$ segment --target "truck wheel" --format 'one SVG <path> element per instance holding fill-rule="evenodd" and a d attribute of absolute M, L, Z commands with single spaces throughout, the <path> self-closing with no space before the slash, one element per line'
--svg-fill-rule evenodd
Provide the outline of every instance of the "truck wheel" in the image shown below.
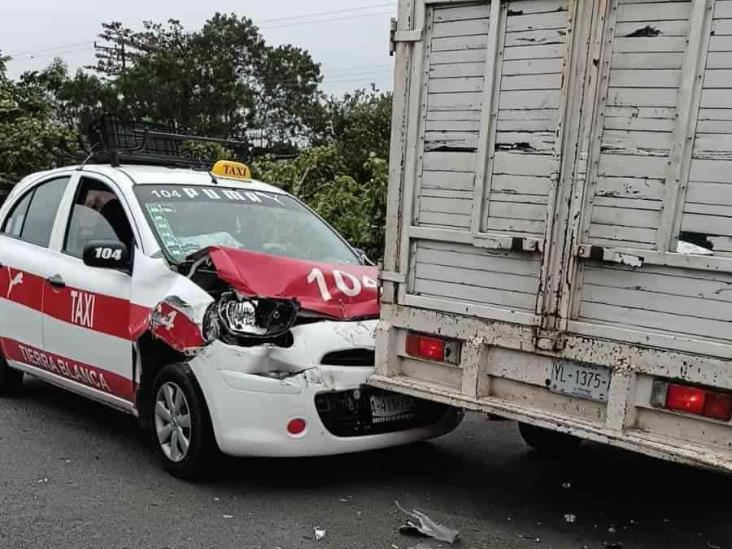
<path fill-rule="evenodd" d="M 563 433 L 519 422 L 519 428 L 520 434 L 527 445 L 540 454 L 549 457 L 562 457 L 570 455 L 576 452 L 581 441 L 579 438 Z"/>
<path fill-rule="evenodd" d="M 149 404 L 148 414 L 153 442 L 165 469 L 174 476 L 181 479 L 192 480 L 200 476 L 218 450 L 214 437 L 208 410 L 202 393 L 189 366 L 184 363 L 174 363 L 163 367 L 154 379 Z"/>
<path fill-rule="evenodd" d="M 4 357 L 0 353 L 0 396 L 8 395 L 14 393 L 18 389 L 22 382 L 23 378 L 23 372 L 11 368 L 6 362 Z"/>

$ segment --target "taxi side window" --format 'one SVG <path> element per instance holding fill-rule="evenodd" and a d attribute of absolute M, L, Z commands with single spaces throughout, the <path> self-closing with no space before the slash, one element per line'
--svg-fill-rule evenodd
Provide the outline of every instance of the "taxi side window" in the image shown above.
<path fill-rule="evenodd" d="M 70 178 L 64 177 L 45 182 L 27 193 L 14 207 L 5 221 L 3 228 L 3 233 L 13 236 L 30 243 L 45 247 L 49 244 L 52 230 L 59 204 Z"/>
<path fill-rule="evenodd" d="M 21 234 L 22 228 L 33 193 L 32 191 L 26 193 L 22 199 L 15 205 L 6 219 L 3 228 L 2 232 L 13 236 L 19 238 Z"/>
<path fill-rule="evenodd" d="M 104 183 L 93 179 L 83 178 L 80 182 L 69 221 L 64 247 L 64 252 L 77 257 L 82 257 L 84 248 L 90 240 L 109 240 L 124 243 L 131 252 L 134 242 L 132 229 L 120 200 L 112 189 Z"/>

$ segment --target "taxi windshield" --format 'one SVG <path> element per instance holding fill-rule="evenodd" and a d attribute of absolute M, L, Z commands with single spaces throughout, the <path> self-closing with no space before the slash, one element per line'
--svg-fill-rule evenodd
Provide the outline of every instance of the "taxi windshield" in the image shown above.
<path fill-rule="evenodd" d="M 149 185 L 137 185 L 135 192 L 150 225 L 154 231 L 162 248 L 170 258 L 177 262 L 207 246 L 222 246 L 305 260 L 321 262 L 359 264 L 359 258 L 345 241 L 316 215 L 292 197 L 269 192 L 245 190 L 220 186 Z"/>

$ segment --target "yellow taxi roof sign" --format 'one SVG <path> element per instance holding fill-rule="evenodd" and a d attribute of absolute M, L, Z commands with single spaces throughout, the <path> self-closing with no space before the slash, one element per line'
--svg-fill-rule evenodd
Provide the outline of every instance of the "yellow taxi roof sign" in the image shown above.
<path fill-rule="evenodd" d="M 246 164 L 239 162 L 224 160 L 219 160 L 214 165 L 211 172 L 214 175 L 226 178 L 241 180 L 251 180 L 251 172 L 249 168 Z"/>

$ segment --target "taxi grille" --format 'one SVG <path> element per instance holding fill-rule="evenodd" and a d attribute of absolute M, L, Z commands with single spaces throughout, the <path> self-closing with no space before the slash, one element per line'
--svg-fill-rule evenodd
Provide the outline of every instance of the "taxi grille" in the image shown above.
<path fill-rule="evenodd" d="M 321 361 L 321 365 L 346 366 L 374 366 L 375 362 L 375 351 L 372 349 L 350 349 L 348 350 L 332 352 L 325 355 Z"/>
<path fill-rule="evenodd" d="M 348 437 L 389 433 L 427 425 L 437 422 L 449 408 L 444 405 L 375 389 L 360 389 L 319 394 L 315 396 L 316 408 L 321 420 L 328 431 L 335 436 Z M 400 408 L 408 408 L 393 415 L 385 416 L 375 413 L 372 397 L 376 399 L 391 398 L 402 399 Z"/>

